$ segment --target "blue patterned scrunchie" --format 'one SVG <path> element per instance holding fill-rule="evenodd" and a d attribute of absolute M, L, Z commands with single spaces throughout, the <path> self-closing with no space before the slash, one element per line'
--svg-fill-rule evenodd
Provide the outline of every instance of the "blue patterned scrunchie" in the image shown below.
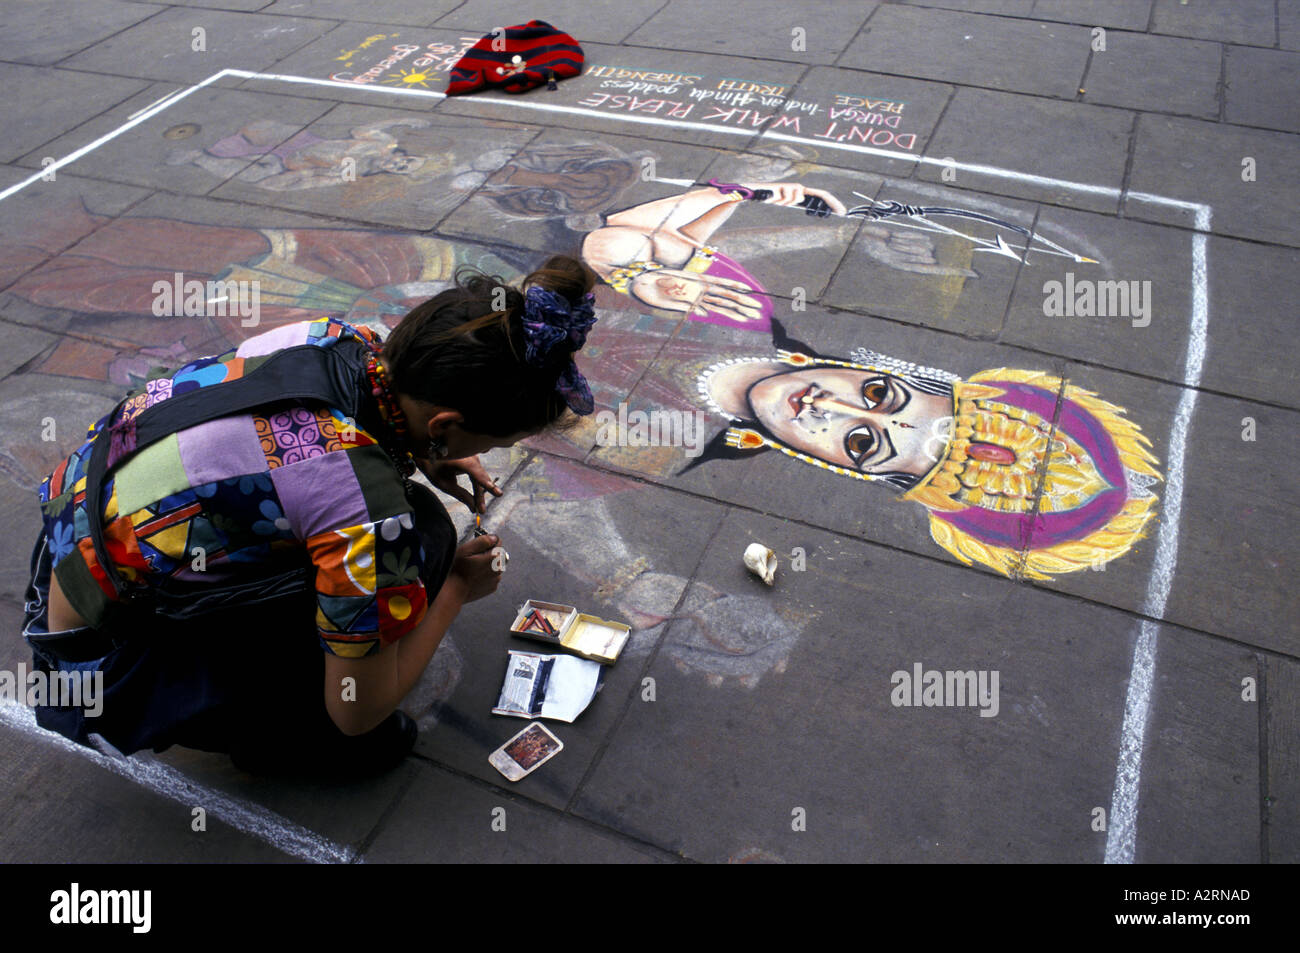
<path fill-rule="evenodd" d="M 563 296 L 536 285 L 526 290 L 524 315 L 522 321 L 525 337 L 525 362 L 534 366 L 542 366 L 553 348 L 563 342 L 570 352 L 582 349 L 588 332 L 597 320 L 594 313 L 594 294 L 588 294 L 574 307 Z M 557 380 L 556 389 L 563 396 L 568 407 L 580 416 L 590 414 L 594 409 L 594 402 L 589 386 L 571 358 Z"/>

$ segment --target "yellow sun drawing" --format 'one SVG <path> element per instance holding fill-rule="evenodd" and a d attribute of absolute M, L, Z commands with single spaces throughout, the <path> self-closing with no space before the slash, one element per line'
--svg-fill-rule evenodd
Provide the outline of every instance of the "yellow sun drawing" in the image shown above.
<path fill-rule="evenodd" d="M 426 71 L 414 69 L 410 70 L 400 70 L 395 73 L 388 74 L 384 81 L 385 85 L 421 86 L 427 88 L 429 80 L 433 78 L 432 74 Z"/>

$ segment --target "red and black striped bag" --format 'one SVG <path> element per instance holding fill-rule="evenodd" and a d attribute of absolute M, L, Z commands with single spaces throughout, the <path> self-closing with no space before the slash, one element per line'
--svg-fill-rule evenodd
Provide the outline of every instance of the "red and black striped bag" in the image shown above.
<path fill-rule="evenodd" d="M 495 30 L 478 41 L 451 68 L 447 95 L 465 94 L 485 87 L 502 88 L 511 93 L 519 93 L 543 84 L 553 88 L 556 80 L 579 75 L 584 61 L 582 49 L 573 37 L 540 20 L 533 20 L 524 25 Z"/>

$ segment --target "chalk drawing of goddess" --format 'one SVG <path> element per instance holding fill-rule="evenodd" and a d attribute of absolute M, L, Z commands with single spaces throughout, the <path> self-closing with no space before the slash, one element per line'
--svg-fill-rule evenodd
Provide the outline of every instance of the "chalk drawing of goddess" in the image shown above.
<path fill-rule="evenodd" d="M 1036 579 L 1101 566 L 1131 550 L 1155 515 L 1157 499 L 1149 488 L 1161 478 L 1148 441 L 1120 407 L 1046 373 L 1006 368 L 984 370 L 966 379 L 859 348 L 848 360 L 821 355 L 784 335 L 779 321 L 774 321 L 775 355 L 734 358 L 709 365 L 697 380 L 702 401 L 731 422 L 691 467 L 716 459 L 735 459 L 770 450 L 852 480 L 879 483 L 904 491 L 902 498 L 927 508 L 932 539 L 961 562 L 986 566 L 1006 575 Z"/>

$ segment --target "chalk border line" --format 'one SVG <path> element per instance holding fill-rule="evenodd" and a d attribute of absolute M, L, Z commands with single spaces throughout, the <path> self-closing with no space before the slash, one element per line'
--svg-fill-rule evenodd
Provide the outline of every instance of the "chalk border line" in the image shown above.
<path fill-rule="evenodd" d="M 1136 821 L 1143 745 L 1154 675 L 1159 623 L 1149 620 L 1163 618 L 1176 566 L 1183 491 L 1186 446 L 1203 370 L 1208 324 L 1208 238 L 1212 217 L 1212 206 L 1163 196 L 1041 176 L 979 164 L 956 162 L 862 145 L 826 141 L 819 146 L 932 165 L 1068 191 L 1177 208 L 1194 214 L 1192 261 L 1192 305 L 1182 387 L 1170 434 L 1162 516 L 1157 531 L 1156 552 L 1141 613 L 1149 618 L 1140 623 L 1127 691 L 1112 801 L 1106 829 L 1105 863 L 1133 863 L 1136 845 Z M 133 115 L 124 124 L 0 192 L 0 201 L 57 171 L 195 93 L 227 77 L 322 86 L 444 100 L 446 93 L 226 68 L 191 86 L 175 91 Z M 655 117 L 612 114 L 582 107 L 478 95 L 474 100 L 545 112 L 590 116 L 604 120 L 692 129 L 753 137 L 758 131 Z M 325 860 L 350 860 L 348 852 L 336 845 L 304 851 L 292 838 L 287 845 L 254 823 L 248 831 L 296 856 Z M 161 790 L 148 771 L 131 772 L 107 758 L 105 765 L 155 790 Z M 806 144 L 807 138 L 768 132 L 764 137 Z M 313 834 L 281 818 L 296 839 Z M 18 724 L 11 716 L 0 716 L 0 723 Z"/>

